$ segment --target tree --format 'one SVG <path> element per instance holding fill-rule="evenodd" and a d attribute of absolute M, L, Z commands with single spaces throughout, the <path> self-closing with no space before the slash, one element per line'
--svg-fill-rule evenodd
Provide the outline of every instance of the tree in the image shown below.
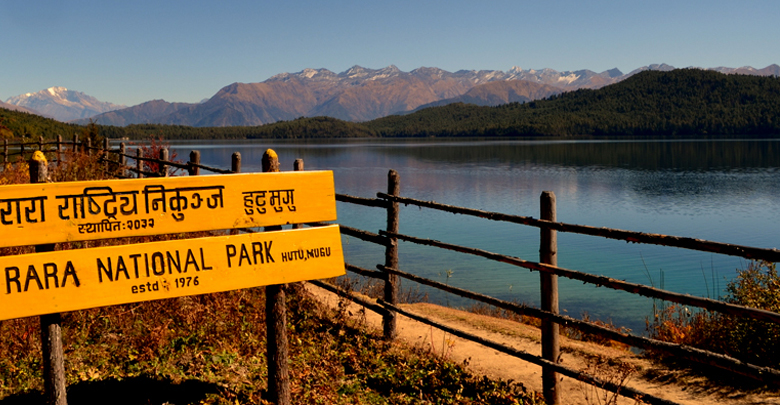
<path fill-rule="evenodd" d="M 5 119 L 4 117 L 0 117 L 0 139 L 8 139 L 13 138 L 13 132 L 6 126 L 2 123 L 6 120 Z"/>

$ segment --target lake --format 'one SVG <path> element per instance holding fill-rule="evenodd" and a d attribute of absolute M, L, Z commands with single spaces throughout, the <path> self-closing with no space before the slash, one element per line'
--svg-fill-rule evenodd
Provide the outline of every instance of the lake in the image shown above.
<path fill-rule="evenodd" d="M 231 153 L 241 152 L 243 172 L 261 171 L 261 155 L 269 146 L 278 153 L 282 170 L 291 170 L 295 158 L 303 158 L 306 170 L 333 170 L 336 192 L 371 198 L 379 191 L 385 192 L 388 169 L 395 169 L 401 176 L 401 194 L 406 197 L 539 218 L 539 196 L 544 189 L 555 192 L 559 222 L 690 237 L 767 248 L 780 248 L 780 175 L 780 139 L 750 140 L 594 140 L 578 141 L 520 140 L 463 141 L 457 140 L 372 140 L 317 142 L 180 142 L 172 145 L 185 162 L 191 149 L 200 149 L 202 164 L 229 169 Z M 721 297 L 727 284 L 746 263 L 745 259 L 680 249 L 642 245 L 578 235 L 558 233 L 559 266 L 704 297 Z M 539 275 L 527 270 L 466 255 L 399 242 L 401 270 L 509 300 L 539 305 Z M 479 248 L 538 262 L 539 229 L 401 206 L 401 233 Z M 593 319 L 610 320 L 642 334 L 646 317 L 652 316 L 653 300 L 560 278 L 560 309 L 577 318 L 586 313 Z M 375 232 L 385 227 L 383 210 L 338 203 L 339 223 Z M 371 269 L 384 260 L 382 248 L 344 236 L 345 259 L 350 263 Z M 421 288 L 420 292 L 429 292 L 431 301 L 456 306 L 468 306 L 463 300 Z M 407 281 L 402 288 L 411 288 L 413 283 Z"/>

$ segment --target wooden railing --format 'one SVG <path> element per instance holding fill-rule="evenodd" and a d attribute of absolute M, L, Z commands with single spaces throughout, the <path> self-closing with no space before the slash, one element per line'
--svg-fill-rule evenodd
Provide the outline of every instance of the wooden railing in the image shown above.
<path fill-rule="evenodd" d="M 736 245 L 689 238 L 563 223 L 556 221 L 554 193 L 544 192 L 541 199 L 544 217 L 540 219 L 454 206 L 400 196 L 400 177 L 392 169 L 388 174 L 388 191 L 370 198 L 336 194 L 337 202 L 385 209 L 387 216 L 386 229 L 373 232 L 340 225 L 341 233 L 385 247 L 385 256 L 375 271 L 346 263 L 346 270 L 361 276 L 384 281 L 384 296 L 375 303 L 325 282 L 317 281 L 311 282 L 383 315 L 383 330 L 386 340 L 397 337 L 396 316 L 400 314 L 432 326 L 459 337 L 470 340 L 543 367 L 543 387 L 546 401 L 550 404 L 560 404 L 559 374 L 652 404 L 668 404 L 672 402 L 589 375 L 559 363 L 558 324 L 587 334 L 596 335 L 637 348 L 663 352 L 679 358 L 717 367 L 773 384 L 780 384 L 780 370 L 751 364 L 722 354 L 618 331 L 598 324 L 572 318 L 558 313 L 557 277 L 564 277 L 590 284 L 718 312 L 780 324 L 780 314 L 710 299 L 681 294 L 657 288 L 559 267 L 555 258 L 557 253 L 556 232 L 574 233 L 638 243 L 659 245 L 736 256 L 753 260 L 780 261 L 780 250 Z M 398 240 L 478 256 L 539 272 L 542 280 L 542 309 L 502 300 L 414 275 L 398 268 Z M 521 315 L 542 319 L 543 356 L 536 356 L 436 322 L 398 307 L 399 277 Z M 479 249 L 398 233 L 399 203 L 412 206 L 541 228 L 540 260 L 536 262 Z M 163 149 L 158 157 L 145 157 L 136 148 L 136 154 L 128 154 L 124 143 L 115 149 L 84 146 L 75 139 L 69 145 L 74 149 L 103 151 L 107 164 L 117 165 L 119 177 L 166 176 L 169 166 L 185 170 L 191 175 L 198 175 L 201 169 L 219 173 L 236 173 L 241 171 L 241 155 L 237 152 L 233 154 L 230 170 L 200 165 L 200 152 L 192 150 L 188 163 L 170 162 L 167 150 Z M 158 171 L 152 172 L 143 170 L 143 162 L 158 163 Z M 61 151 L 62 141 L 47 144 L 57 146 L 52 152 Z M 46 142 L 34 143 L 42 149 Z M 133 159 L 135 164 L 128 164 L 126 159 Z"/>
<path fill-rule="evenodd" d="M 665 400 L 625 387 L 620 387 L 558 363 L 558 330 L 550 325 L 563 325 L 586 334 L 598 335 L 633 347 L 667 353 L 676 357 L 721 368 L 773 384 L 780 384 L 780 370 L 747 363 L 726 355 L 622 332 L 593 323 L 558 314 L 557 277 L 565 277 L 593 285 L 718 312 L 780 324 L 780 313 L 741 306 L 706 298 L 702 298 L 559 267 L 554 263 L 557 250 L 555 232 L 568 232 L 639 243 L 675 247 L 774 262 L 780 261 L 780 251 L 673 236 L 570 224 L 555 221 L 555 196 L 549 192 L 542 193 L 542 212 L 547 212 L 546 217 L 542 219 L 478 210 L 399 196 L 397 192 L 377 193 L 376 199 L 337 194 L 337 201 L 371 207 L 379 207 L 388 210 L 388 228 L 374 233 L 363 230 L 341 226 L 342 233 L 369 242 L 385 246 L 388 255 L 397 254 L 397 240 L 474 255 L 539 272 L 542 278 L 542 309 L 505 301 L 411 274 L 386 263 L 391 262 L 386 256 L 384 265 L 377 265 L 378 271 L 347 265 L 347 270 L 359 275 L 383 280 L 387 285 L 384 299 L 378 300 L 379 305 L 368 303 L 334 287 L 317 282 L 319 286 L 349 297 L 373 310 L 385 314 L 391 312 L 404 315 L 468 340 L 474 341 L 541 366 L 545 372 L 543 376 L 544 395 L 549 404 L 560 403 L 557 373 L 649 403 L 670 403 Z M 399 277 L 524 316 L 542 319 L 543 356 L 537 356 L 508 347 L 441 324 L 435 321 L 398 308 L 393 293 L 397 294 L 396 277 Z M 541 228 L 542 234 L 540 245 L 540 260 L 536 262 L 479 249 L 399 233 L 392 230 L 398 222 L 397 208 L 398 203 L 459 214 Z M 398 176 L 391 170 L 388 182 L 390 189 L 398 189 Z M 395 336 L 391 325 L 385 324 L 386 338 Z"/>

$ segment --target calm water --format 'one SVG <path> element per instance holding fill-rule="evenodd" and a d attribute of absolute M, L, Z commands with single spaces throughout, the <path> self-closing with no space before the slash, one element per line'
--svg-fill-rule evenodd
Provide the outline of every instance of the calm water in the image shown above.
<path fill-rule="evenodd" d="M 539 195 L 549 189 L 557 196 L 558 221 L 690 237 L 769 248 L 780 247 L 780 175 L 780 140 L 720 141 L 476 141 L 472 142 L 399 140 L 322 143 L 195 143 L 174 145 L 180 157 L 187 157 L 191 148 L 201 150 L 203 164 L 228 168 L 232 152 L 241 151 L 243 172 L 260 171 L 261 156 L 268 146 L 277 150 L 283 170 L 291 170 L 294 159 L 304 158 L 306 170 L 333 170 L 337 192 L 368 197 L 386 189 L 387 170 L 394 169 L 400 173 L 402 195 L 425 200 L 539 218 Z M 559 233 L 559 266 L 660 287 L 673 291 L 717 298 L 745 261 L 739 258 Z M 539 274 L 479 258 L 401 242 L 400 269 L 495 296 L 539 305 Z M 538 262 L 539 229 L 401 206 L 401 233 L 477 247 Z M 645 318 L 652 313 L 652 300 L 560 279 L 560 308 L 576 318 L 586 312 L 593 318 L 608 319 L 642 333 Z M 339 223 L 374 231 L 385 227 L 383 211 L 339 203 Z M 347 262 L 371 269 L 384 260 L 381 248 L 345 236 L 344 245 Z M 431 293 L 432 300 L 451 305 L 469 305 L 457 298 Z"/>

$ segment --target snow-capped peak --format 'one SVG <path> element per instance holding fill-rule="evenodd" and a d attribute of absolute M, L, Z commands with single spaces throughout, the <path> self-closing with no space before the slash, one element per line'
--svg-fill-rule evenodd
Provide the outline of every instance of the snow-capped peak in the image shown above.
<path fill-rule="evenodd" d="M 55 97 L 62 97 L 62 95 L 68 91 L 67 88 L 59 86 L 54 86 L 56 87 L 51 87 L 45 90 L 46 91 L 52 96 Z"/>
<path fill-rule="evenodd" d="M 29 93 L 9 98 L 6 102 L 14 105 L 31 109 L 43 114 L 64 122 L 76 119 L 87 118 L 105 112 L 114 110 L 126 107 L 123 105 L 117 105 L 107 102 L 100 101 L 91 96 L 59 86 L 53 86 L 35 93 Z"/>
<path fill-rule="evenodd" d="M 301 76 L 308 78 L 312 78 L 314 76 L 318 73 L 319 73 L 317 70 L 309 68 L 305 68 L 301 73 Z"/>

